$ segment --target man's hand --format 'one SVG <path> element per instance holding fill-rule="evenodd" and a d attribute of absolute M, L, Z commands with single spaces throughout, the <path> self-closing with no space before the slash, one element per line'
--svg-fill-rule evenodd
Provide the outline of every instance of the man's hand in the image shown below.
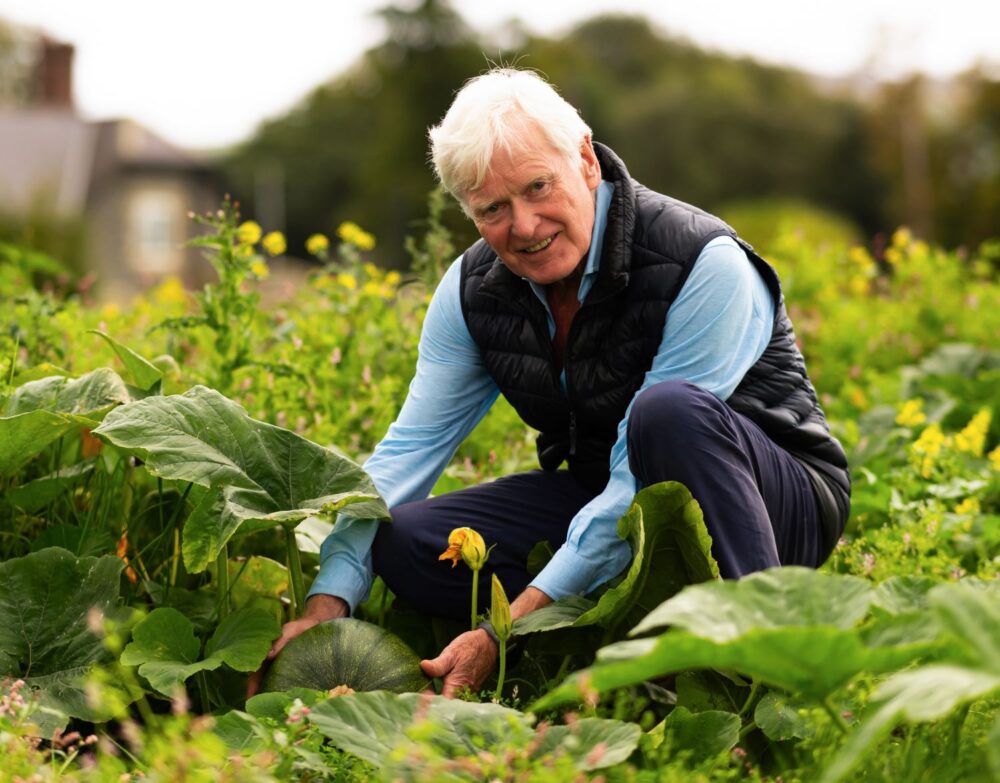
<path fill-rule="evenodd" d="M 247 699 L 256 694 L 260 687 L 265 672 L 269 664 L 280 652 L 289 641 L 315 625 L 329 620 L 347 617 L 349 613 L 348 605 L 339 597 L 321 594 L 317 594 L 308 599 L 303 617 L 285 624 L 282 628 L 281 634 L 273 643 L 260 669 L 250 675 L 247 686 Z"/>
<path fill-rule="evenodd" d="M 454 697 L 459 690 L 466 687 L 474 692 L 478 691 L 496 665 L 499 653 L 496 645 L 484 630 L 479 629 L 458 635 L 434 660 L 421 660 L 421 666 L 425 674 L 431 677 L 444 677 L 442 695 L 448 698 Z"/>
<path fill-rule="evenodd" d="M 478 690 L 497 664 L 499 653 L 497 646 L 484 630 L 474 630 L 458 636 L 434 659 L 421 661 L 421 667 L 429 677 L 444 677 L 442 695 L 451 699 L 462 687 L 467 687 L 474 692 Z M 552 599 L 537 588 L 527 587 L 511 605 L 512 620 L 551 603 Z"/>

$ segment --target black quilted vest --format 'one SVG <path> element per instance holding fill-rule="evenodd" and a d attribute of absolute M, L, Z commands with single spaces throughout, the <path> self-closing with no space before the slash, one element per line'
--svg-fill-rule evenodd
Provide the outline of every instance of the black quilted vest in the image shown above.
<path fill-rule="evenodd" d="M 649 190 L 630 178 L 624 164 L 609 148 L 595 143 L 603 178 L 614 185 L 597 280 L 572 321 L 565 350 L 566 392 L 562 388 L 554 361 L 545 310 L 526 282 L 508 270 L 482 239 L 464 253 L 461 282 L 463 315 L 491 376 L 525 423 L 541 432 L 536 442 L 540 466 L 555 471 L 565 460 L 578 479 L 597 493 L 608 483 L 610 451 L 617 434 L 618 425 L 656 355 L 670 308 L 706 243 L 723 234 L 736 240 L 761 274 L 777 304 L 772 336 L 764 354 L 749 370 L 726 403 L 749 418 L 805 466 L 817 491 L 829 550 L 836 543 L 848 516 L 850 483 L 845 453 L 830 433 L 796 342 L 775 271 L 723 221 L 697 208 Z"/>

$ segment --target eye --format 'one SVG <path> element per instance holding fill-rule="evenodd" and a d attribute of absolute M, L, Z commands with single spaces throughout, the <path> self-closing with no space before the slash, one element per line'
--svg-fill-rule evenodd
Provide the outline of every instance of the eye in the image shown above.
<path fill-rule="evenodd" d="M 540 194 L 545 192 L 548 188 L 550 183 L 546 180 L 537 180 L 531 183 L 530 190 L 534 194 Z"/>

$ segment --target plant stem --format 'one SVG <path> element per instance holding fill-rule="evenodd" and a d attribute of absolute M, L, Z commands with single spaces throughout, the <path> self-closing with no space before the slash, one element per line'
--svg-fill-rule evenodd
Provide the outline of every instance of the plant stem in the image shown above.
<path fill-rule="evenodd" d="M 502 694 L 502 690 L 504 682 L 506 666 L 506 641 L 504 640 L 500 642 L 499 649 L 499 668 L 497 684 L 494 699 L 499 702 Z"/>
<path fill-rule="evenodd" d="M 829 715 L 840 732 L 846 735 L 849 731 L 849 727 L 847 723 L 830 701 L 830 697 L 828 695 L 822 702 L 824 708 Z"/>
<path fill-rule="evenodd" d="M 296 540 L 294 526 L 284 526 L 286 548 L 287 564 L 291 587 L 291 597 L 290 620 L 298 619 L 304 609 L 305 599 L 305 592 L 300 555 Z"/>
<path fill-rule="evenodd" d="M 752 680 L 749 694 L 738 714 L 741 716 L 747 712 L 756 696 L 759 689 L 759 680 Z"/>
<path fill-rule="evenodd" d="M 477 626 L 478 608 L 478 582 L 479 570 L 473 570 L 472 585 L 471 623 L 470 630 L 475 630 Z"/>
<path fill-rule="evenodd" d="M 201 702 L 201 710 L 202 714 L 207 714 L 211 711 L 211 707 L 208 692 L 208 683 L 205 671 L 199 671 L 196 675 Z"/>
<path fill-rule="evenodd" d="M 228 546 L 224 544 L 216 560 L 216 575 L 218 604 L 219 602 L 218 617 L 220 622 L 228 617 L 229 611 L 229 593 L 230 587 L 228 565 Z"/>

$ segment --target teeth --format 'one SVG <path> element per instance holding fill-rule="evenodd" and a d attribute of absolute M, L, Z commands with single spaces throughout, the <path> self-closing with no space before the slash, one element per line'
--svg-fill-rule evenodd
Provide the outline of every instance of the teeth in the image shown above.
<path fill-rule="evenodd" d="M 534 245 L 525 249 L 524 252 L 533 253 L 543 249 L 547 247 L 553 241 L 553 237 L 549 237 Z"/>

